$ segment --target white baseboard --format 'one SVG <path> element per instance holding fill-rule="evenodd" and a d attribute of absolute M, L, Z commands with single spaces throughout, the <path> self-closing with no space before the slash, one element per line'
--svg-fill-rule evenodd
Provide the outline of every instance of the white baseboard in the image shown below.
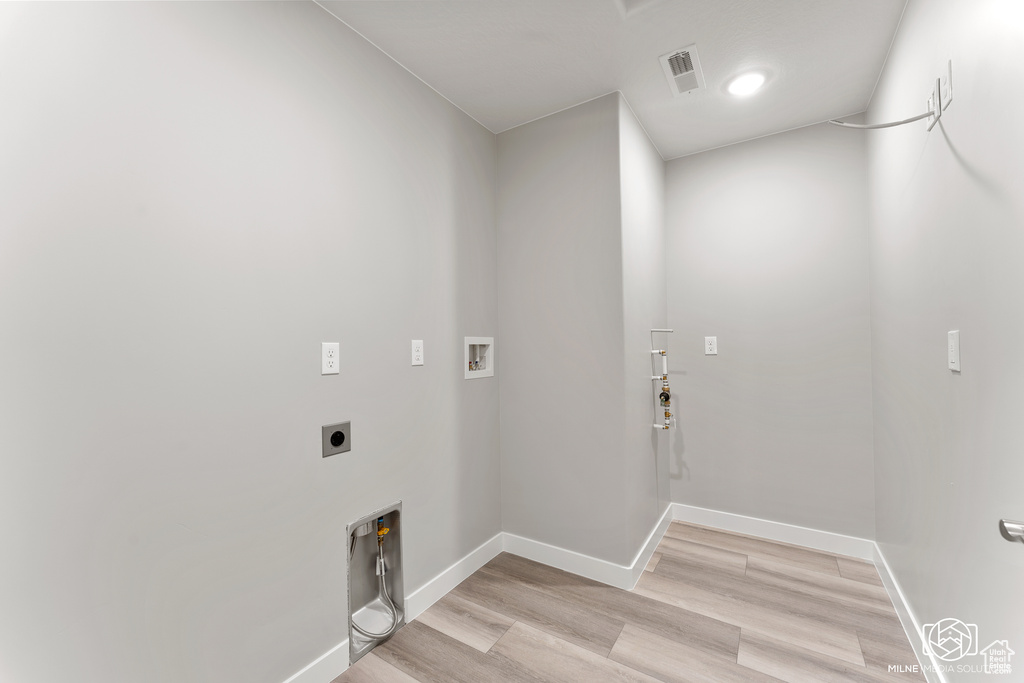
<path fill-rule="evenodd" d="M 499 532 L 465 556 L 454 563 L 408 596 L 405 601 L 405 614 L 406 622 L 414 619 L 476 571 L 504 550 L 503 533 Z"/>
<path fill-rule="evenodd" d="M 875 554 L 873 561 L 905 631 L 919 663 L 928 667 L 921 666 L 928 683 L 948 683 L 934 655 L 929 654 L 927 660 L 922 661 L 923 644 L 921 635 L 922 631 L 920 623 L 906 599 L 904 594 L 879 547 L 874 543 Z"/>
<path fill-rule="evenodd" d="M 286 680 L 284 683 L 330 683 L 349 667 L 349 640 L 346 639 Z"/>
<path fill-rule="evenodd" d="M 875 544 L 871 540 L 730 513 L 676 503 L 673 506 L 673 519 L 781 542 L 872 561 L 875 556 Z"/>
<path fill-rule="evenodd" d="M 628 567 L 535 540 L 508 533 L 504 533 L 504 551 L 587 578 L 621 588 L 626 588 Z"/>
<path fill-rule="evenodd" d="M 636 585 L 665 534 L 672 519 L 673 504 L 669 504 L 647 538 L 630 566 L 631 573 L 630 582 L 627 589 L 632 590 Z"/>
<path fill-rule="evenodd" d="M 504 533 L 504 551 L 587 578 L 630 591 L 634 587 L 646 565 L 665 532 L 671 520 L 670 516 L 671 506 L 668 506 L 630 565 L 622 565 L 597 558 L 510 533 Z"/>
<path fill-rule="evenodd" d="M 632 590 L 673 519 L 863 559 L 874 562 L 916 653 L 920 652 L 920 626 L 877 545 L 871 540 L 676 503 L 669 505 L 630 565 L 620 565 L 538 541 L 505 532 L 498 533 L 409 595 L 406 600 L 406 620 L 411 621 L 502 551 L 507 552 L 626 590 Z M 348 643 L 347 639 L 288 679 L 284 683 L 329 683 L 348 667 Z M 948 683 L 933 660 L 928 669 L 922 668 L 929 683 Z"/>

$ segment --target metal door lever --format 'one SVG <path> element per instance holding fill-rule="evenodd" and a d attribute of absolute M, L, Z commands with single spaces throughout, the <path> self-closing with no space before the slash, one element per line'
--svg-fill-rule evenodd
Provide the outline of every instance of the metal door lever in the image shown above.
<path fill-rule="evenodd" d="M 1017 541 L 1024 542 L 1024 523 L 1002 519 L 999 523 L 1000 534 L 1008 541 L 1012 542 Z"/>

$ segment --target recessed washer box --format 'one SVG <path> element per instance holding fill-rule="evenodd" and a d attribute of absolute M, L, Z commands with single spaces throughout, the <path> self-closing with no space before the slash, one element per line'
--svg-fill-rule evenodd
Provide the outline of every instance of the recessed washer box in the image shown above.
<path fill-rule="evenodd" d="M 347 548 L 349 560 L 347 564 L 349 631 L 349 662 L 354 663 L 387 638 L 370 638 L 356 630 L 355 623 L 372 633 L 383 633 L 395 622 L 400 629 L 405 623 L 405 592 L 402 555 L 402 501 L 397 502 L 362 517 L 347 526 L 347 541 L 342 552 Z M 382 547 L 385 567 L 384 580 L 388 595 L 395 609 L 391 611 L 384 601 L 380 585 L 381 577 L 376 571 Z M 377 534 L 381 526 L 386 528 L 381 548 L 378 547 Z"/>
<path fill-rule="evenodd" d="M 492 377 L 494 373 L 494 337 L 465 337 L 465 345 L 464 365 L 465 379 Z"/>

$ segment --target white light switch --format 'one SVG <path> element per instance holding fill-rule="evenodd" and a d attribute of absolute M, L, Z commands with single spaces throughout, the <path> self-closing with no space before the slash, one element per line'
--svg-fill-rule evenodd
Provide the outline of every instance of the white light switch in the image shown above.
<path fill-rule="evenodd" d="M 411 365 L 416 366 L 420 366 L 424 365 L 424 344 L 423 340 L 412 340 L 411 345 Z"/>
<path fill-rule="evenodd" d="M 705 337 L 705 355 L 717 355 L 717 337 L 713 336 Z"/>
<path fill-rule="evenodd" d="M 339 374 L 339 362 L 340 344 L 336 342 L 331 343 L 326 342 L 322 344 L 322 375 Z"/>
<path fill-rule="evenodd" d="M 948 362 L 949 369 L 954 371 L 959 372 L 961 368 L 960 363 L 960 345 L 959 330 L 948 331 L 947 340 Z"/>

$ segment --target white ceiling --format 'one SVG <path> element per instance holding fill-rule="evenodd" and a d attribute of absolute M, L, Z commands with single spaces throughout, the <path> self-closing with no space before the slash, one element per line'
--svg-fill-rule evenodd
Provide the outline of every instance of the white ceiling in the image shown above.
<path fill-rule="evenodd" d="M 327 9 L 489 129 L 496 133 L 616 90 L 622 92 L 665 159 L 669 159 L 865 110 L 907 0 L 318 0 Z M 659 63 L 659 56 L 695 42 L 707 88 L 674 98 Z M 752 68 L 768 73 L 768 81 L 759 93 L 743 100 L 724 91 L 731 77 Z"/>

